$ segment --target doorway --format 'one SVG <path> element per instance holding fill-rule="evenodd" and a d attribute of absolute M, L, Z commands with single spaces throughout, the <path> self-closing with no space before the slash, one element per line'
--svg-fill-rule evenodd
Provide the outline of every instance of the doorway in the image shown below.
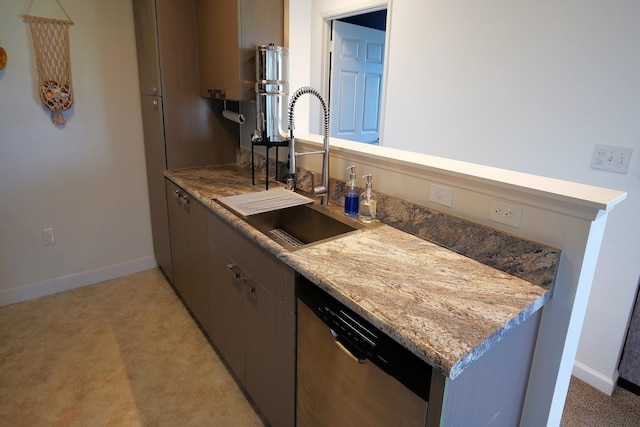
<path fill-rule="evenodd" d="M 330 136 L 345 139 L 370 144 L 379 144 L 380 140 L 383 91 L 383 72 L 384 68 L 387 10 L 384 9 L 335 19 L 330 21 L 329 66 L 328 92 L 331 115 L 331 123 Z"/>

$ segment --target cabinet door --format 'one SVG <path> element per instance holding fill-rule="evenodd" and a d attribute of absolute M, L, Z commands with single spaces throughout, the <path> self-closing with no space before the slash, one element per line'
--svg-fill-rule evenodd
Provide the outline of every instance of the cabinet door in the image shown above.
<path fill-rule="evenodd" d="M 204 97 L 215 97 L 233 99 L 239 99 L 240 95 L 238 85 L 240 73 L 239 53 L 237 39 L 239 30 L 238 23 L 239 13 L 237 0 L 220 1 L 208 0 L 198 0 L 198 28 L 200 48 L 199 56 L 200 68 L 200 94 Z"/>
<path fill-rule="evenodd" d="M 284 0 L 238 0 L 240 4 L 240 26 L 241 30 L 239 43 L 240 51 L 239 55 L 240 67 L 240 84 L 239 89 L 244 99 L 255 99 L 255 47 L 259 45 L 266 45 L 270 43 L 280 46 L 284 46 Z"/>
<path fill-rule="evenodd" d="M 295 315 L 289 311 L 261 286 L 256 285 L 254 293 L 247 294 L 247 308 L 245 317 L 247 321 L 245 352 L 246 389 L 271 425 L 276 426 L 294 426 L 295 392 Z"/>
<path fill-rule="evenodd" d="M 247 274 L 257 279 L 261 285 L 291 312 L 295 312 L 295 272 L 275 257 L 230 226 L 216 215 L 210 214 L 208 224 L 209 239 L 224 249 L 225 253 L 242 267 Z"/>
<path fill-rule="evenodd" d="M 183 207 L 185 219 L 185 241 L 188 277 L 188 289 L 186 293 L 186 303 L 199 323 L 203 326 L 210 322 L 211 310 L 211 302 L 208 262 L 206 208 L 193 198 L 187 198 L 188 202 Z"/>
<path fill-rule="evenodd" d="M 200 88 L 197 17 L 197 7 L 196 0 L 156 0 L 157 12 L 158 34 L 164 105 L 167 164 L 169 169 L 208 165 L 229 161 L 218 156 L 220 145 L 235 146 L 238 140 L 232 141 L 216 129 L 217 123 L 225 119 L 217 117 L 199 93 Z"/>
<path fill-rule="evenodd" d="M 255 46 L 273 43 L 280 46 L 284 45 L 284 0 L 229 0 L 225 1 L 205 0 L 198 0 L 198 28 L 200 48 L 200 92 L 202 96 L 235 100 L 255 100 Z"/>
<path fill-rule="evenodd" d="M 173 280 L 173 285 L 184 300 L 187 301 L 188 277 L 188 266 L 186 244 L 186 239 L 184 213 L 184 202 L 182 190 L 170 181 L 166 180 L 166 189 L 167 207 L 169 223 Z"/>
<path fill-rule="evenodd" d="M 207 211 L 204 206 L 170 181 L 166 180 L 166 194 L 170 226 L 171 254 L 173 269 L 173 284 L 196 319 L 203 325 L 210 323 L 211 309 L 211 298 L 208 263 L 207 226 Z"/>
<path fill-rule="evenodd" d="M 209 262 L 211 286 L 212 310 L 212 320 L 209 333 L 211 339 L 241 383 L 245 384 L 244 333 L 246 320 L 244 314 L 244 291 L 238 280 L 242 274 L 231 259 L 212 242 L 209 242 Z"/>
<path fill-rule="evenodd" d="M 142 95 L 141 102 L 143 121 L 146 168 L 153 239 L 154 253 L 157 262 L 169 280 L 173 282 L 169 228 L 169 221 L 167 211 L 167 203 L 164 172 L 166 165 L 166 158 L 164 152 L 164 142 L 162 98 L 154 96 Z"/>
<path fill-rule="evenodd" d="M 161 95 L 159 55 L 157 34 L 156 13 L 155 0 L 133 0 L 133 7 L 135 27 L 139 77 L 141 93 L 147 95 Z"/>
<path fill-rule="evenodd" d="M 213 306 L 214 320 L 211 338 L 222 354 L 244 385 L 246 390 L 272 426 L 293 426 L 295 416 L 295 312 L 287 304 L 295 295 L 295 278 L 293 271 L 229 225 L 217 215 L 209 213 L 207 226 L 209 238 L 210 272 L 213 290 Z"/>

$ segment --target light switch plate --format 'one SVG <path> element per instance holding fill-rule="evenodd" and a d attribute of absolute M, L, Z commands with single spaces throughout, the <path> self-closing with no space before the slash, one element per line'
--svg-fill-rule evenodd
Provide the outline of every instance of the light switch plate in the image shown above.
<path fill-rule="evenodd" d="M 627 173 L 632 153 L 632 148 L 619 147 L 606 145 L 596 145 L 593 154 L 591 162 L 591 167 L 595 169 L 599 169 L 623 174 Z"/>

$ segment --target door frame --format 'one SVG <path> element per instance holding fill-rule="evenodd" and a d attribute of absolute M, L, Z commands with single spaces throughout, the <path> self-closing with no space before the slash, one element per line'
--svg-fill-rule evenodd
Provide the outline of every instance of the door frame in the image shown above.
<path fill-rule="evenodd" d="M 386 9 L 387 11 L 385 38 L 385 50 L 384 54 L 380 114 L 380 126 L 379 145 L 383 147 L 384 143 L 385 111 L 387 86 L 388 65 L 390 35 L 391 29 L 391 0 L 376 0 L 356 6 L 352 6 L 320 13 L 323 20 L 322 38 L 324 48 L 322 51 L 322 83 L 321 90 L 326 99 L 329 100 L 330 72 L 331 58 L 329 54 L 331 46 L 331 37 L 332 33 L 331 22 L 334 20 Z"/>

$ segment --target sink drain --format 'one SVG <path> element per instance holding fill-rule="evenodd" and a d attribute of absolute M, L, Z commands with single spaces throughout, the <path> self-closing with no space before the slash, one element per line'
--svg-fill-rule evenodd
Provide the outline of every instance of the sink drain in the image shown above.
<path fill-rule="evenodd" d="M 277 228 L 269 231 L 269 234 L 278 239 L 283 241 L 289 245 L 293 247 L 298 247 L 304 245 L 305 243 L 296 238 L 292 236 L 288 233 L 281 229 Z"/>

